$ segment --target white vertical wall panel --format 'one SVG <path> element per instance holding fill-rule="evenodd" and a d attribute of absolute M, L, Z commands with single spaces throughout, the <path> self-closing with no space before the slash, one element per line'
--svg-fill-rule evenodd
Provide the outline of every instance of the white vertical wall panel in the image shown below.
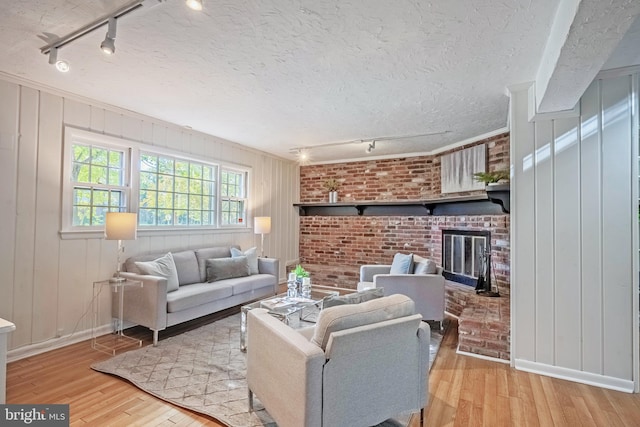
<path fill-rule="evenodd" d="M 511 223 L 512 249 L 512 275 L 517 274 L 517 286 L 512 286 L 511 294 L 512 300 L 512 307 L 518 307 L 512 320 L 512 353 L 516 358 L 527 357 L 536 353 L 536 306 L 535 285 L 536 281 L 535 232 L 535 168 L 534 164 L 535 156 L 534 125 L 527 121 L 527 91 L 514 93 L 511 99 L 510 113 L 512 122 L 511 147 L 511 156 L 513 180 L 518 184 L 518 188 L 511 196 L 512 211 L 518 213 L 517 217 L 512 217 Z"/>
<path fill-rule="evenodd" d="M 554 142 L 553 146 L 554 164 L 554 239 L 552 243 L 554 256 L 554 300 L 563 304 L 554 304 L 555 312 L 554 320 L 555 324 L 555 365 L 572 369 L 581 369 L 580 343 L 581 339 L 581 325 L 580 248 L 580 154 L 578 136 L 578 118 L 567 118 L 554 121 Z"/>
<path fill-rule="evenodd" d="M 535 204 L 534 208 L 535 222 L 535 316 L 538 320 L 535 331 L 536 335 L 536 359 L 544 363 L 553 364 L 555 360 L 555 348 L 554 331 L 555 319 L 554 292 L 555 279 L 554 275 L 555 267 L 554 253 L 545 242 L 553 241 L 554 235 L 554 212 L 553 208 L 554 192 L 554 183 L 553 129 L 552 122 L 536 122 L 535 127 L 535 192 L 534 196 Z"/>
<path fill-rule="evenodd" d="M 91 326 L 92 282 L 110 277 L 116 267 L 116 242 L 99 239 L 60 239 L 63 147 L 63 128 L 67 125 L 168 148 L 201 158 L 251 166 L 253 171 L 251 186 L 251 198 L 260 201 L 261 213 L 274 217 L 275 226 L 268 238 L 269 255 L 282 260 L 280 274 L 283 278 L 285 261 L 297 255 L 297 242 L 293 239 L 296 215 L 291 206 L 297 199 L 297 182 L 292 179 L 279 186 L 279 176 L 296 176 L 297 167 L 295 163 L 246 148 L 236 144 L 133 113 L 108 108 L 26 87 L 0 79 L 0 177 L 5 185 L 0 196 L 0 236 L 2 241 L 0 263 L 3 279 L 0 283 L 0 316 L 14 321 L 17 325 L 10 348 L 21 351 L 32 346 L 40 348 L 45 340 L 57 346 L 56 336 L 87 332 Z M 125 255 L 184 249 L 199 246 L 237 244 L 244 248 L 256 244 L 256 237 L 250 228 L 246 230 L 172 233 L 145 235 L 125 243 Z M 101 301 L 107 303 L 110 298 L 106 295 Z M 248 216 L 254 217 L 253 205 Z M 108 315 L 100 321 L 108 322 Z"/>
<path fill-rule="evenodd" d="M 588 372 L 603 374 L 603 339 L 602 304 L 603 298 L 602 255 L 602 190 L 601 185 L 602 171 L 601 162 L 600 107 L 600 86 L 598 82 L 592 84 L 582 98 L 581 103 L 581 166 L 580 170 L 581 190 L 581 201 L 580 208 L 582 217 L 581 226 L 581 237 L 582 269 L 581 273 L 582 291 L 582 324 L 583 332 L 581 348 L 583 369 Z"/>
<path fill-rule="evenodd" d="M 603 300 L 604 342 L 604 375 L 622 378 L 632 378 L 632 366 L 631 327 L 632 303 L 631 296 L 638 294 L 632 292 L 632 273 L 632 238 L 631 234 L 632 206 L 631 180 L 638 178 L 631 175 L 631 86 L 631 77 L 602 80 L 602 174 L 603 218 L 603 268 L 604 290 Z M 633 220 L 637 222 L 637 217 L 633 214 Z"/>
<path fill-rule="evenodd" d="M 59 286 L 59 249 L 60 239 L 58 233 L 60 227 L 61 201 L 60 186 L 62 163 L 63 101 L 60 97 L 41 91 L 40 96 L 38 157 L 36 165 L 30 165 L 37 169 L 37 184 L 35 238 L 35 249 L 31 260 L 34 270 L 34 290 L 32 310 L 32 342 L 41 342 L 56 336 L 57 331 Z"/>
<path fill-rule="evenodd" d="M 32 166 L 37 163 L 38 149 L 38 126 L 39 92 L 33 89 L 21 88 L 20 93 L 20 131 L 17 172 L 17 186 L 20 190 L 17 195 L 15 246 L 15 268 L 13 304 L 13 321 L 16 325 L 20 325 L 11 336 L 13 346 L 20 346 L 31 342 L 31 315 L 34 281 L 34 268 L 33 263 L 22 260 L 32 260 L 34 251 L 36 211 L 36 169 Z M 12 299 L 7 295 L 7 302 L 11 303 Z"/>
<path fill-rule="evenodd" d="M 511 100 L 511 141 L 514 170 L 512 186 L 512 322 L 512 353 L 517 368 L 631 392 L 637 384 L 634 372 L 638 350 L 634 345 L 638 325 L 636 260 L 638 195 L 636 180 L 637 144 L 637 116 L 632 115 L 632 100 L 637 98 L 632 84 L 633 78 L 628 75 L 594 81 L 581 99 L 579 117 L 564 115 L 535 117 L 535 129 L 531 128 L 522 101 L 525 91 L 514 91 Z M 537 156 L 530 169 L 535 181 L 535 191 L 531 190 L 531 179 L 519 170 L 519 162 L 526 157 L 533 138 Z M 550 129 L 553 133 L 550 162 L 545 162 L 544 148 L 550 141 Z M 535 254 L 530 251 L 529 242 L 534 244 Z M 550 279 L 548 268 L 554 272 Z"/>
<path fill-rule="evenodd" d="M 6 242 L 15 240 L 16 228 L 15 218 L 16 212 L 17 190 L 16 185 L 18 145 L 18 133 L 19 87 L 14 84 L 0 81 L 0 106 L 0 181 L 2 185 L 0 192 L 0 243 L 4 246 Z M 0 295 L 0 317 L 12 320 L 14 310 L 11 303 L 14 293 L 14 266 L 15 254 L 13 251 L 0 258 L 0 282 L 4 289 Z M 20 325 L 16 323 L 16 327 L 20 329 Z"/>

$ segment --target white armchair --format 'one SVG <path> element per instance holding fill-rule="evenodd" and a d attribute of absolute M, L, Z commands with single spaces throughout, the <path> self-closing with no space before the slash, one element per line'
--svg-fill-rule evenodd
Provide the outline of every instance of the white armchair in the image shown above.
<path fill-rule="evenodd" d="M 379 287 L 384 288 L 385 295 L 400 294 L 408 296 L 415 302 L 416 312 L 422 315 L 424 320 L 431 320 L 440 322 L 441 328 L 445 313 L 445 279 L 442 274 L 443 268 L 437 265 L 436 274 L 389 274 L 392 265 L 362 265 L 360 269 L 360 280 L 356 290 L 361 291 L 365 289 Z"/>
<path fill-rule="evenodd" d="M 414 302 L 404 295 L 392 295 L 357 304 L 334 306 L 321 311 L 316 326 L 305 331 L 295 330 L 268 314 L 267 310 L 255 309 L 248 312 L 247 378 L 250 406 L 255 392 L 267 411 L 280 427 L 346 427 L 371 426 L 402 413 L 420 411 L 423 420 L 423 409 L 427 405 L 430 328 L 414 310 Z"/>

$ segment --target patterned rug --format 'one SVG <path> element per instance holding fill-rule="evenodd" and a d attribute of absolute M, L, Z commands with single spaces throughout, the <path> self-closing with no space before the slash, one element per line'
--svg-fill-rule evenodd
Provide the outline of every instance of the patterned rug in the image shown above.
<path fill-rule="evenodd" d="M 240 314 L 238 313 L 190 331 L 160 341 L 157 347 L 149 346 L 123 353 L 105 361 L 93 364 L 94 370 L 119 376 L 129 381 L 144 391 L 171 403 L 212 417 L 232 427 L 277 427 L 258 399 L 254 397 L 254 412 L 248 412 L 248 395 L 245 377 L 245 354 L 239 350 L 240 332 Z M 444 334 L 437 326 L 432 325 L 430 369 Z M 410 414 L 406 414 L 382 423 L 378 427 L 388 427 L 407 426 L 410 420 Z"/>

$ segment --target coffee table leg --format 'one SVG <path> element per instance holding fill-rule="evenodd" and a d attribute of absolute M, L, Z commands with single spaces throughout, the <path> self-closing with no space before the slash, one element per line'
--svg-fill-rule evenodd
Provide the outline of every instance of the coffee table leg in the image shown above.
<path fill-rule="evenodd" d="M 240 341 L 240 349 L 242 352 L 246 352 L 246 345 L 247 323 L 247 313 L 250 309 L 247 307 L 242 307 L 241 310 L 241 318 Z"/>

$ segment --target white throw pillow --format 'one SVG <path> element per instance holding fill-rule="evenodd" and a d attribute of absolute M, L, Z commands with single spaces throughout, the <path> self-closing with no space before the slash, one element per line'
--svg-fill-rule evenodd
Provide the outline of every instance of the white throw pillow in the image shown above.
<path fill-rule="evenodd" d="M 142 273 L 146 275 L 151 275 L 163 277 L 167 279 L 167 292 L 176 291 L 179 287 L 179 282 L 176 268 L 172 254 L 170 252 L 154 261 L 144 262 L 139 261 L 135 263 Z"/>
<path fill-rule="evenodd" d="M 242 256 L 246 256 L 247 260 L 249 266 L 250 274 L 259 274 L 258 263 L 257 248 L 255 247 L 250 248 L 243 252 L 241 250 L 232 247 L 231 252 L 232 258 L 234 258 Z"/>

